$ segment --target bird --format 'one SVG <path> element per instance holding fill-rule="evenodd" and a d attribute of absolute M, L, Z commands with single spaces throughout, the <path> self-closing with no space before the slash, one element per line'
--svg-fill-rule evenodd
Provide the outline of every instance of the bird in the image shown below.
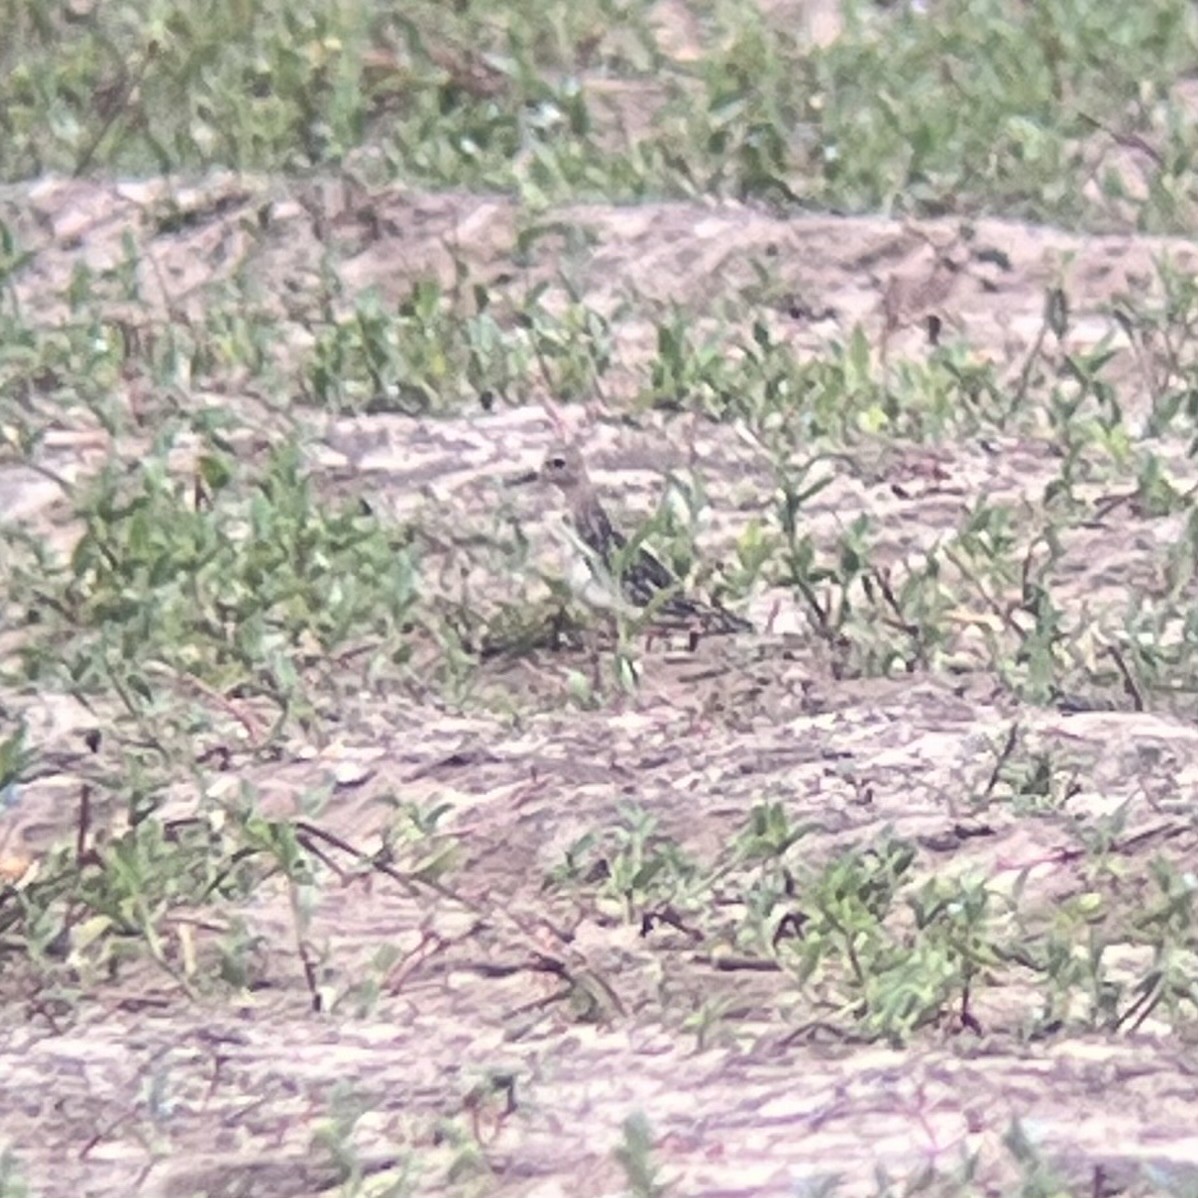
<path fill-rule="evenodd" d="M 683 594 L 679 579 L 644 546 L 630 542 L 613 524 L 592 483 L 578 447 L 568 442 L 556 442 L 547 449 L 537 477 L 564 493 L 568 508 L 565 526 L 566 539 L 576 552 L 570 585 L 591 603 L 633 616 L 644 614 L 655 624 L 687 627 L 692 632 L 724 635 L 754 631 L 751 623 L 727 609 Z"/>

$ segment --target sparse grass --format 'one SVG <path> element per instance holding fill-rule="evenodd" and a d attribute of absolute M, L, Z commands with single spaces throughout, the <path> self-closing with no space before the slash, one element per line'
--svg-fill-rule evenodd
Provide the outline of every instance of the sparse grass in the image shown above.
<path fill-rule="evenodd" d="M 301 374 L 300 399 L 339 412 L 396 412 L 411 416 L 443 414 L 521 402 L 534 392 L 546 392 L 566 401 L 591 394 L 612 362 L 610 321 L 581 303 L 573 303 L 562 313 L 550 312 L 535 293 L 509 313 L 492 313 L 489 290 L 478 285 L 471 296 L 472 312 L 432 281 L 421 281 L 393 310 L 372 293 L 357 298 L 351 316 L 329 322 L 321 331 Z"/>
<path fill-rule="evenodd" d="M 763 256 L 748 287 L 699 278 L 686 302 L 660 303 L 626 287 L 588 293 L 593 233 L 558 212 L 567 201 L 730 197 L 777 208 L 1023 217 L 1077 227 L 1191 231 L 1197 142 L 1185 104 L 1198 33 L 1192 5 L 948 0 L 931 6 L 850 4 L 843 36 L 824 49 L 739 2 L 694 6 L 699 52 L 673 54 L 655 11 L 623 3 L 214 3 L 195 8 L 158 0 L 60 6 L 13 0 L 0 22 L 0 178 L 262 171 L 290 184 L 343 176 L 354 207 L 382 186 L 506 193 L 515 231 L 477 274 L 469 246 L 446 245 L 452 267 L 351 293 L 335 228 L 295 279 L 238 246 L 279 249 L 268 210 L 152 206 L 106 262 L 24 288 L 39 259 L 0 222 L 0 487 L 19 474 L 55 492 L 49 518 L 0 521 L 0 822 L 51 779 L 60 844 L 33 859 L 0 840 L 0 986 L 56 1031 L 125 985 L 222 1010 L 279 986 L 281 956 L 293 965 L 308 1015 L 349 1022 L 393 1019 L 441 957 L 455 994 L 510 975 L 533 979 L 505 1048 L 523 1052 L 532 1031 L 660 1029 L 703 1050 L 825 1037 L 903 1047 L 981 1035 L 1017 1043 L 1158 1033 L 1189 1041 L 1197 1028 L 1194 883 L 1178 796 L 1140 764 L 1160 825 L 1132 825 L 1132 801 L 1104 806 L 1109 778 L 1024 717 L 1066 711 L 1189 713 L 1198 684 L 1198 491 L 1189 482 L 1198 445 L 1198 285 L 1163 257 L 1153 285 L 1118 298 L 1110 315 L 1129 343 L 1076 337 L 1079 298 L 1051 285 L 1030 351 L 1016 363 L 952 334 L 904 358 L 859 326 L 813 350 L 793 331 L 806 312 Z M 480 794 L 501 754 L 468 729 L 427 771 L 406 768 L 437 720 L 500 713 L 519 735 L 542 736 L 538 716 L 639 728 L 669 769 L 680 738 L 695 767 L 670 778 L 697 813 L 734 775 L 703 775 L 708 704 L 687 708 L 684 734 L 637 707 L 659 661 L 643 643 L 649 618 L 617 616 L 614 639 L 546 572 L 502 499 L 471 524 L 432 478 L 421 516 L 394 519 L 368 479 L 321 456 L 349 430 L 480 426 L 503 444 L 508 411 L 548 397 L 682 438 L 733 425 L 761 473 L 720 566 L 704 554 L 700 513 L 716 490 L 701 461 L 669 479 L 627 550 L 649 541 L 681 581 L 735 604 L 769 595 L 796 613 L 798 632 L 735 645 L 727 680 L 754 720 L 781 718 L 756 691 L 770 673 L 818 675 L 823 686 L 880 678 L 955 689 L 980 678 L 1017 714 L 980 722 L 949 793 L 911 787 L 919 834 L 876 826 L 867 747 L 818 747 L 771 772 L 746 816 L 702 849 L 622 775 L 622 804 L 507 904 L 493 895 L 487 866 L 552 778 L 554 744 L 496 799 Z M 507 1066 L 486 1072 L 464 1050 L 462 1094 L 377 1163 L 370 1095 L 336 1092 L 310 1144 L 346 1194 L 413 1193 L 430 1179 L 461 1192 L 491 1193 L 511 1163 L 502 1125 L 527 1116 Z M 383 793 L 383 831 L 369 849 L 340 829 L 341 797 L 361 781 L 322 771 L 284 816 L 250 780 L 341 742 L 377 742 L 401 703 L 411 723 L 384 746 L 407 787 Z M 414 908 L 347 970 L 317 913 L 342 888 L 369 903 L 377 886 L 398 887 Z M 672 1194 L 671 1113 L 647 1108 L 605 1149 L 630 1194 Z M 980 1194 L 974 1159 L 933 1141 L 925 1171 L 876 1181 L 881 1193 Z M 211 221 L 217 281 L 178 294 L 146 238 L 179 239 Z M 1004 1146 L 1024 1194 L 1065 1192 L 1055 1160 L 1016 1122 Z M 963 866 L 947 854 L 995 825 L 1033 831 L 1016 856 Z M 820 694 L 788 717 L 801 750 L 842 713 Z M 1025 455 L 995 494 L 978 491 L 970 463 L 1006 451 Z M 0 1152 L 0 1194 L 25 1194 L 24 1148 Z M 38 716 L 69 701 L 93 723 L 63 738 Z M 1102 538 L 1115 527 L 1135 533 L 1136 553 L 1102 568 Z M 285 910 L 283 945 L 261 930 L 256 903 Z M 604 103 L 634 88 L 626 127 Z"/>
<path fill-rule="evenodd" d="M 1096 839 L 1024 865 L 1029 870 L 1078 857 L 1091 863 L 1090 887 L 1058 906 L 1041 904 L 1000 874 L 990 878 L 963 872 L 928 877 L 915 845 L 890 835 L 816 865 L 808 860 L 807 828 L 791 823 L 781 803 L 757 806 L 724 853 L 709 861 L 694 860 L 643 811 L 627 811 L 620 823 L 590 833 L 568 850 L 551 883 L 661 939 L 661 968 L 687 968 L 677 946 L 724 961 L 724 970 L 753 972 L 772 966 L 788 979 L 802 998 L 787 1011 L 799 1031 L 817 1025 L 826 1033 L 906 1043 L 925 1029 L 950 1027 L 977 1035 L 1045 1036 L 1080 1030 L 1127 1033 L 1153 1018 L 1177 1031 L 1194 1028 L 1198 1013 L 1193 990 L 1193 883 L 1162 857 L 1152 865 L 1153 886 L 1138 914 L 1130 919 L 1117 900 L 1127 839 L 1118 818 Z M 1022 817 L 1053 814 L 1072 794 L 1051 795 L 1053 763 L 1040 758 L 1020 766 L 1008 752 L 974 801 L 980 807 L 1009 802 Z M 724 1017 L 712 1008 L 700 1023 L 688 1011 L 682 1025 L 708 1039 Z M 998 994 L 1023 993 L 1019 1003 L 992 1004 Z M 1052 797 L 1051 809 L 1028 806 Z M 1004 1010 L 1000 1025 L 987 1011 Z"/>
<path fill-rule="evenodd" d="M 295 444 L 270 450 L 260 467 L 242 467 L 231 444 L 218 435 L 197 449 L 190 463 L 171 465 L 167 449 L 131 471 L 111 466 L 72 494 L 73 514 L 81 533 L 67 560 L 57 562 L 20 537 L 11 537 L 6 571 L 8 622 L 31 629 L 9 674 L 9 684 L 53 686 L 86 695 L 106 691 L 118 697 L 128 716 L 143 726 L 170 727 L 167 711 L 189 682 L 249 701 L 266 700 L 272 725 L 313 710 L 303 679 L 326 669 L 336 655 L 364 639 L 380 657 L 402 666 L 416 588 L 413 561 L 402 534 L 350 504 L 329 507 L 314 493 Z"/>
<path fill-rule="evenodd" d="M 695 63 L 670 59 L 640 10 L 612 0 L 538 7 L 499 2 L 462 6 L 447 19 L 441 5 L 369 3 L 242 6 L 223 0 L 202 12 L 138 0 L 102 6 L 73 19 L 35 0 L 12 0 L 0 107 L 6 113 L 0 176 L 13 179 L 49 170 L 71 173 L 204 170 L 221 164 L 243 170 L 304 171 L 362 158 L 373 172 L 421 185 L 517 190 L 535 203 L 581 195 L 623 200 L 651 195 L 718 194 L 854 210 L 995 211 L 1085 225 L 1120 219 L 1130 196 L 1142 191 L 1141 221 L 1152 228 L 1186 228 L 1194 213 L 1189 177 L 1197 146 L 1175 91 L 1198 42 L 1193 10 L 1181 0 L 1151 6 L 1044 4 L 1027 11 L 993 0 L 950 0 L 926 16 L 904 5 L 882 15 L 866 4 L 853 4 L 845 36 L 817 50 L 747 6 L 719 5 L 707 22 L 711 49 Z M 664 93 L 652 130 L 633 139 L 610 127 L 588 82 L 614 76 L 660 82 Z M 1145 147 L 1130 179 L 1118 151 L 1129 144 Z"/>
<path fill-rule="evenodd" d="M 1070 3 L 1047 3 L 1019 13 L 1000 3 L 963 0 L 942 6 L 926 17 L 904 7 L 891 21 L 868 22 L 864 5 L 857 35 L 841 40 L 814 61 L 804 94 L 817 129 L 808 158 L 819 170 L 818 203 L 870 208 L 881 206 L 913 211 L 988 210 L 1069 224 L 1104 219 L 1104 204 L 1121 193 L 1114 172 L 1107 167 L 1115 137 L 1157 139 L 1169 122 L 1170 88 L 1182 66 L 1175 54 L 1196 37 L 1192 10 L 1179 3 L 1129 11 L 1112 2 L 1089 5 L 1083 10 Z M 1146 224 L 1174 216 L 1176 178 L 1165 161 L 1188 160 L 1194 149 L 1185 134 L 1181 143 L 1172 142 L 1150 182 L 1154 197 L 1144 206 Z M 1094 178 L 1100 199 L 1087 198 L 1081 185 Z M 1111 44 L 1121 47 L 1117 62 L 1107 55 Z M 1113 69 L 1095 70 L 1098 60 Z"/>

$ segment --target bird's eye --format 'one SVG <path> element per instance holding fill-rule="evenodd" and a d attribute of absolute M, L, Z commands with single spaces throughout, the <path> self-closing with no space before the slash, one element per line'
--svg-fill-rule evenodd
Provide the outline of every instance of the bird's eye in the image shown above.
<path fill-rule="evenodd" d="M 566 466 L 565 458 L 560 456 L 556 456 L 549 459 L 548 465 L 551 470 L 564 470 Z"/>

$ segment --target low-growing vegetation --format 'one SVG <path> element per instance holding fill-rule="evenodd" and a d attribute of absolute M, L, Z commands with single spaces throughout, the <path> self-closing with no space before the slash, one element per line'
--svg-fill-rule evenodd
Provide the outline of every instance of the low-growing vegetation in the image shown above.
<path fill-rule="evenodd" d="M 794 1193 L 1193 1193 L 1175 1157 L 1120 1154 L 1147 1127 L 1139 1114 L 1090 1137 L 1093 1079 L 1070 1053 L 1084 1044 L 1127 1079 L 1127 1053 L 1146 1054 L 1165 1147 L 1183 1126 L 1173 1051 L 1198 1029 L 1189 717 L 1198 683 L 1195 284 L 1185 242 L 1135 240 L 1192 227 L 1194 10 L 1187 4 L 845 4 L 817 37 L 815 6 L 458 3 L 49 5 L 17 0 L 0 42 L 0 729 L 0 1059 L 87 1040 L 76 1074 L 38 1057 L 36 1092 L 0 1120 L 0 1197 L 42 1192 L 49 1159 L 109 1169 L 93 1193 L 133 1193 L 160 1167 L 171 1192 L 517 1193 L 521 1177 L 594 1177 L 602 1192 L 708 1194 L 765 1152 Z M 671 639 L 648 612 L 588 603 L 552 548 L 558 498 L 523 477 L 566 427 L 628 537 L 617 576 L 647 544 L 683 586 L 749 618 L 751 634 Z M 232 1120 L 255 1160 L 213 1161 L 214 1118 Z M 102 1058 L 118 1098 L 97 1113 L 81 1076 Z M 33 1138 L 43 1092 L 80 1121 Z M 859 1149 L 811 1144 L 850 1117 Z M 1003 1083 L 1043 1052 L 1060 1072 Z M 217 1043 L 204 1103 L 194 1064 Z M 261 1089 L 265 1123 L 237 1122 Z"/>

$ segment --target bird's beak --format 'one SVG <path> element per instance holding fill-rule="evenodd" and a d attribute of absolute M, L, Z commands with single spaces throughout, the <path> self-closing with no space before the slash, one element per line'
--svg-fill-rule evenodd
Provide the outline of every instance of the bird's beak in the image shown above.
<path fill-rule="evenodd" d="M 527 485 L 537 482 L 540 476 L 538 471 L 534 470 L 515 475 L 508 476 L 505 481 L 505 485 L 511 487 Z"/>

